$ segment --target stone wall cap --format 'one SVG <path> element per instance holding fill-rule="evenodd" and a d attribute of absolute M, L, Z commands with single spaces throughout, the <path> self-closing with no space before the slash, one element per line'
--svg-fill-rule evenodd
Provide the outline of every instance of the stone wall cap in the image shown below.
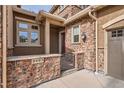
<path fill-rule="evenodd" d="M 83 51 L 79 51 L 77 52 L 71 52 L 75 54 L 81 53 L 85 53 Z"/>
<path fill-rule="evenodd" d="M 42 58 L 53 57 L 60 57 L 62 55 L 60 54 L 46 54 L 42 55 L 33 55 L 19 56 L 11 56 L 7 58 L 7 61 L 12 61 L 25 60 L 38 58 Z"/>

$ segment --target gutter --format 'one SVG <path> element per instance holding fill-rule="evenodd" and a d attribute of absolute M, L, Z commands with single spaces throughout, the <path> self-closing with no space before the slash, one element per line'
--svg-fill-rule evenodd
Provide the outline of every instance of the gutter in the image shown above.
<path fill-rule="evenodd" d="M 2 84 L 3 88 L 6 88 L 7 86 L 6 82 L 7 84 L 7 70 L 6 72 L 7 68 L 7 63 L 6 65 L 7 61 L 7 49 L 6 42 L 7 44 L 6 35 L 6 30 L 7 32 L 6 23 L 6 14 L 7 16 L 6 11 L 6 6 L 4 5 L 2 9 L 3 9 L 2 12 L 3 12 L 2 15 L 3 13 L 2 17 L 3 15 L 2 22 L 3 28 L 2 26 L 3 31 L 2 40 L 3 41 L 2 44 L 3 51 L 2 52 Z"/>
<path fill-rule="evenodd" d="M 95 27 L 96 39 L 96 72 L 94 73 L 98 74 L 98 21 L 96 17 L 92 14 L 93 10 L 93 7 L 91 11 L 90 10 L 88 14 L 93 20 L 97 21 L 95 23 Z"/>

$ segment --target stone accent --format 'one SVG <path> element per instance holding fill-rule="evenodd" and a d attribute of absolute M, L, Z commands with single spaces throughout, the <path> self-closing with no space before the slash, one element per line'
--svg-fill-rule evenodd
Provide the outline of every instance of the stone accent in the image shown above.
<path fill-rule="evenodd" d="M 72 16 L 81 11 L 82 10 L 78 7 L 74 5 L 70 5 L 68 6 L 58 14 L 60 16 L 66 19 Z"/>
<path fill-rule="evenodd" d="M 59 6 L 53 14 L 58 15 L 66 19 L 74 15 L 82 10 L 82 9 L 75 5 L 68 5 L 61 11 L 59 10 Z"/>
<path fill-rule="evenodd" d="M 99 48 L 98 51 L 98 63 L 99 71 L 105 72 L 104 71 L 104 48 Z"/>
<path fill-rule="evenodd" d="M 13 49 L 8 49 L 7 52 L 7 56 L 13 56 Z"/>
<path fill-rule="evenodd" d="M 78 70 L 80 70 L 84 68 L 84 53 L 76 53 L 75 56 L 75 68 Z"/>
<path fill-rule="evenodd" d="M 2 6 L 0 4 L 0 87 L 3 87 L 1 86 L 2 80 L 2 45 L 1 47 L 2 43 Z"/>
<path fill-rule="evenodd" d="M 80 52 L 84 53 L 84 68 L 92 70 L 95 70 L 95 30 L 94 26 L 95 24 L 90 17 L 84 17 L 86 18 L 82 18 L 78 20 L 75 22 L 74 22 L 67 26 L 66 27 L 65 36 L 66 34 L 65 39 L 65 44 L 67 54 L 69 51 L 70 53 L 73 52 Z M 81 35 L 84 31 L 86 34 L 86 42 L 83 41 L 81 37 L 79 38 L 81 39 L 80 43 L 72 43 L 71 40 L 71 36 L 72 28 L 75 24 L 76 25 L 79 24 L 80 26 L 80 33 Z"/>
<path fill-rule="evenodd" d="M 21 60 L 13 61 L 8 61 L 7 64 L 7 87 L 12 88 L 31 87 L 44 82 L 60 77 L 60 57 L 56 56 L 52 57 L 45 57 L 43 58 L 39 57 L 39 61 L 41 59 L 44 61 L 40 63 L 32 63 L 32 59 Z"/>

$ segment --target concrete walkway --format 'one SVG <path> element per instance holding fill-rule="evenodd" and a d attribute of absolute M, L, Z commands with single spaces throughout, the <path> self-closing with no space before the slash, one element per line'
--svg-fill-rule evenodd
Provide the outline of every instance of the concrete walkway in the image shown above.
<path fill-rule="evenodd" d="M 36 87 L 39 88 L 112 88 L 116 87 L 123 88 L 124 86 L 124 81 L 113 78 L 114 77 L 100 75 L 100 74 L 97 75 L 93 74 L 95 73 L 87 70 L 80 70 L 82 71 L 78 71 L 73 73 L 69 75 L 64 76 L 55 80 L 50 81 L 42 84 Z"/>

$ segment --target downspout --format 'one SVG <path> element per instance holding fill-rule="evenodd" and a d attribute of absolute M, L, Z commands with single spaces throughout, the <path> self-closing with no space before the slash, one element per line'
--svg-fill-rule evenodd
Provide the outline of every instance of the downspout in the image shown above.
<path fill-rule="evenodd" d="M 3 15 L 2 21 L 3 29 L 2 42 L 2 49 L 3 47 L 2 56 L 3 54 L 2 59 L 2 84 L 3 88 L 6 88 L 7 84 L 6 86 L 7 79 L 6 81 L 7 77 L 6 76 L 7 72 L 6 74 L 6 69 L 7 63 L 6 65 L 7 61 L 6 59 L 7 57 L 6 53 L 7 55 L 6 51 L 7 53 L 6 49 L 7 51 L 6 47 L 7 49 L 6 43 L 7 39 L 6 41 L 6 15 L 7 17 L 6 12 L 6 5 L 3 5 L 2 11 L 3 13 L 2 17 Z"/>
<path fill-rule="evenodd" d="M 96 72 L 95 72 L 97 75 L 98 71 L 98 22 L 96 17 L 92 14 L 92 10 L 88 13 L 91 18 L 96 21 L 95 23 L 95 27 L 96 39 Z"/>

